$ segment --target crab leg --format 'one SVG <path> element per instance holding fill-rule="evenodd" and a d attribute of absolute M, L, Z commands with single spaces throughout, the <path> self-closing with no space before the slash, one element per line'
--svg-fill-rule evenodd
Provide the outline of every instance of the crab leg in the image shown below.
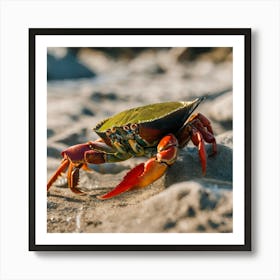
<path fill-rule="evenodd" d="M 203 137 L 200 131 L 194 128 L 193 127 L 191 139 L 195 146 L 199 147 L 198 148 L 200 160 L 201 162 L 203 176 L 204 175 L 206 174 L 206 160 L 207 162 L 206 156 L 205 143 L 204 145 Z"/>
<path fill-rule="evenodd" d="M 176 161 L 178 148 L 178 143 L 176 137 L 172 134 L 168 134 L 160 141 L 157 147 L 157 152 L 156 156 L 150 159 L 145 163 L 141 163 L 128 172 L 120 184 L 111 191 L 105 195 L 99 196 L 96 198 L 103 200 L 111 198 L 120 194 L 127 191 L 137 187 L 143 187 L 147 186 L 155 181 L 163 175 L 166 171 L 169 165 L 171 165 Z"/>
<path fill-rule="evenodd" d="M 64 158 L 61 163 L 60 165 L 56 171 L 49 180 L 47 184 L 47 192 L 49 189 L 59 176 L 66 171 L 68 166 L 69 166 L 69 160 L 66 158 Z"/>
<path fill-rule="evenodd" d="M 79 181 L 79 170 L 83 165 L 82 163 L 78 165 L 76 165 L 71 162 L 70 162 L 68 170 L 67 181 L 68 179 L 68 186 L 72 192 L 76 193 L 77 194 L 82 194 L 84 193 L 77 188 Z"/>
<path fill-rule="evenodd" d="M 91 158 L 91 161 L 96 164 L 105 162 L 104 159 L 103 154 L 107 152 L 112 152 L 112 148 L 107 145 L 101 138 L 93 142 L 89 142 L 72 146 L 63 151 L 61 155 L 62 155 L 63 159 L 60 165 L 53 175 L 52 175 L 47 184 L 47 192 L 58 177 L 68 169 L 67 176 L 68 185 L 71 190 L 75 193 L 82 193 L 77 187 L 79 180 L 79 169 L 82 168 L 86 170 L 90 170 L 87 164 L 87 157 L 86 159 L 87 152 L 91 152 L 91 156 L 96 155 L 94 159 Z"/>
<path fill-rule="evenodd" d="M 201 113 L 197 113 L 197 114 L 192 115 L 190 121 L 191 119 L 192 126 L 196 127 L 199 130 L 202 135 L 204 140 L 208 143 L 212 143 L 212 154 L 209 156 L 212 156 L 216 154 L 217 152 L 217 147 L 216 142 L 211 124 L 209 120 L 203 115 Z"/>
<path fill-rule="evenodd" d="M 203 175 L 205 175 L 206 171 L 206 166 L 207 156 L 204 141 L 212 144 L 212 153 L 208 156 L 214 156 L 217 152 L 217 147 L 215 138 L 213 134 L 213 130 L 210 121 L 204 116 L 200 113 L 198 113 L 193 115 L 188 119 L 186 123 L 180 130 L 177 135 L 176 134 L 179 143 L 179 147 L 183 147 L 191 140 L 196 147 L 197 145 L 201 163 Z"/>

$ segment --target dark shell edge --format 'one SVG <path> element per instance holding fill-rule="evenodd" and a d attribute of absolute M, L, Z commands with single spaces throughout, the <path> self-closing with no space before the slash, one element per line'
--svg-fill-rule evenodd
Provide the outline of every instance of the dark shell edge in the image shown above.
<path fill-rule="evenodd" d="M 205 98 L 206 97 L 201 97 L 191 101 L 186 101 L 188 102 L 182 101 L 178 101 L 184 105 L 181 108 L 171 111 L 164 115 L 160 118 L 144 121 L 138 124 L 142 125 L 143 124 L 151 124 L 155 122 L 159 122 L 163 119 L 174 113 L 176 113 L 179 111 L 188 109 L 187 113 L 188 117 L 184 119 L 186 120 L 197 107 Z M 115 116 L 111 116 L 111 117 L 105 119 L 98 123 L 93 129 L 96 133 L 102 133 L 106 130 L 102 131 L 99 130 L 103 125 L 105 123 L 113 117 Z M 130 123 L 126 123 L 122 125 L 122 127 L 128 124 Z M 155 103 L 158 104 L 165 104 L 163 103 Z M 115 127 L 119 127 L 120 129 L 120 125 Z M 139 107 L 135 107 L 137 108 L 141 108 Z M 131 109 L 135 109 L 135 108 L 131 108 Z"/>

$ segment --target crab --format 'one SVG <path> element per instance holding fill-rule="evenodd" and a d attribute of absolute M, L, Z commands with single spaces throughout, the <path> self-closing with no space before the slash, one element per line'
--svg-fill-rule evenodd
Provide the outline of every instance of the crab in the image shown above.
<path fill-rule="evenodd" d="M 114 197 L 132 189 L 146 187 L 161 177 L 167 170 L 170 166 L 174 164 L 178 156 L 179 148 L 185 147 L 190 140 L 197 146 L 203 175 L 206 173 L 206 166 L 207 156 L 205 146 L 205 142 L 212 144 L 212 152 L 209 156 L 217 154 L 217 146 L 210 121 L 203 115 L 199 113 L 192 114 L 197 107 L 205 98 L 201 97 L 192 101 L 170 102 L 158 103 L 126 110 L 100 122 L 93 130 L 101 137 L 95 141 L 74 145 L 61 152 L 63 158 L 60 165 L 47 183 L 47 192 L 59 176 L 63 173 L 67 171 L 67 177 L 68 185 L 71 191 L 77 194 L 81 194 L 85 193 L 78 188 L 80 168 L 90 170 L 87 164 L 96 164 L 111 163 L 123 161 L 133 157 L 146 157 L 150 158 L 144 163 L 139 164 L 128 172 L 123 179 L 114 189 L 107 193 L 96 197 L 102 200 Z"/>

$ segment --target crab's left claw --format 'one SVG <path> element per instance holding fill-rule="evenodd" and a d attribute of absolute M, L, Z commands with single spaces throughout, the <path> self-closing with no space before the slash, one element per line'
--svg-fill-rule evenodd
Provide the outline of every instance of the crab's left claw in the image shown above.
<path fill-rule="evenodd" d="M 104 163 L 104 153 L 110 148 L 101 140 L 99 139 L 95 141 L 79 144 L 72 146 L 63 151 L 61 154 L 63 158 L 61 164 L 49 180 L 47 184 L 47 192 L 59 176 L 66 172 L 68 168 L 67 175 L 67 180 L 70 190 L 76 194 L 84 194 L 78 187 L 79 181 L 79 171 L 81 167 L 86 170 L 90 170 L 88 166 L 88 162 L 89 163 L 99 164 Z"/>
<path fill-rule="evenodd" d="M 161 177 L 166 171 L 169 165 L 171 165 L 176 161 L 178 149 L 178 143 L 176 137 L 172 134 L 168 134 L 160 141 L 157 147 L 157 151 L 156 157 L 152 158 L 145 163 L 141 163 L 128 172 L 121 183 L 111 191 L 105 195 L 99 196 L 96 198 L 103 200 L 111 198 L 134 188 L 144 187 L 149 185 Z"/>

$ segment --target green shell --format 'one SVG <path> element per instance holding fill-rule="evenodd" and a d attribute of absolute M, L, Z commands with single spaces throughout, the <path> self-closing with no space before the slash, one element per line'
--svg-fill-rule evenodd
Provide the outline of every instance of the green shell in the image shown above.
<path fill-rule="evenodd" d="M 137 124 L 151 122 L 162 118 L 172 113 L 180 110 L 186 108 L 190 113 L 195 109 L 204 98 L 198 98 L 193 101 L 183 102 L 185 101 L 177 102 L 168 102 L 152 104 L 140 107 L 129 109 L 115 115 L 105 120 L 96 126 L 95 130 L 99 132 L 104 132 L 108 129 L 115 127 L 121 127 L 128 124 L 132 124 L 136 123 Z"/>

